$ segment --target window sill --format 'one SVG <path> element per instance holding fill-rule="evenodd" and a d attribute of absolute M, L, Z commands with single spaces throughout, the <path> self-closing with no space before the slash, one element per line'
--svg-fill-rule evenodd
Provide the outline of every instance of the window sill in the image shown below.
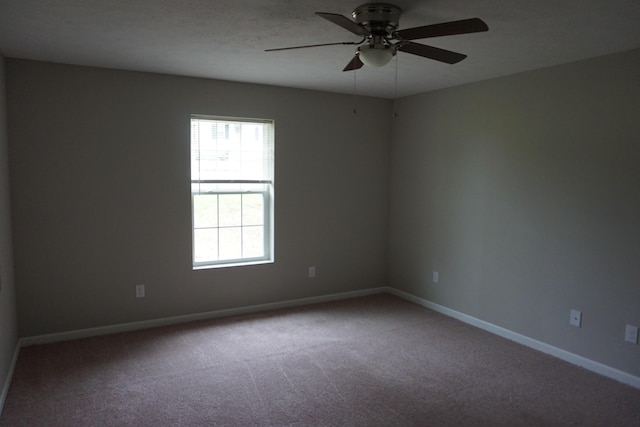
<path fill-rule="evenodd" d="M 194 271 L 201 270 L 222 268 L 239 267 L 274 263 L 274 260 L 270 259 L 264 260 L 258 260 L 242 262 L 236 262 L 213 264 L 193 265 L 192 268 Z"/>

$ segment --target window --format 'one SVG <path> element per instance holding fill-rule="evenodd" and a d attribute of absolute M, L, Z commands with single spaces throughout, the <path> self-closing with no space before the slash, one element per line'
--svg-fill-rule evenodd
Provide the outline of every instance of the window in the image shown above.
<path fill-rule="evenodd" d="M 191 116 L 191 168 L 193 269 L 200 268 L 269 262 L 273 261 L 274 143 L 274 121 L 203 116 L 195 116 Z"/>

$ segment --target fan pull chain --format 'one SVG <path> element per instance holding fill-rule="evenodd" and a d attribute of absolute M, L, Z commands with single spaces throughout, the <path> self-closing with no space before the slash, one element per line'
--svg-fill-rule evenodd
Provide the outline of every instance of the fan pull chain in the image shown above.
<path fill-rule="evenodd" d="M 353 113 L 354 115 L 357 114 L 356 104 L 357 100 L 356 81 L 356 77 L 357 71 L 355 70 L 353 70 Z"/>
<path fill-rule="evenodd" d="M 393 118 L 397 118 L 398 116 L 397 108 L 398 88 L 398 56 L 396 52 L 395 59 L 395 72 L 394 91 L 393 112 Z"/>

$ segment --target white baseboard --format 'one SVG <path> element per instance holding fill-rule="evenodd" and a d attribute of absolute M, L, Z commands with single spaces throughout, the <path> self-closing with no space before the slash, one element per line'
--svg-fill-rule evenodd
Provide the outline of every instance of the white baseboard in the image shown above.
<path fill-rule="evenodd" d="M 354 291 L 318 296 L 242 307 L 185 315 L 142 321 L 99 327 L 28 337 L 22 338 L 18 341 L 20 347 L 38 344 L 43 344 L 104 335 L 171 325 L 194 321 L 211 319 L 246 314 L 256 313 L 271 310 L 300 306 L 383 293 L 387 291 L 387 287 L 380 287 Z"/>
<path fill-rule="evenodd" d="M 14 372 L 17 362 L 20 349 L 20 345 L 18 342 L 15 348 L 11 364 L 8 372 L 5 378 L 5 380 L 0 397 L 0 416 L 3 410 L 6 399 L 13 376 Z"/>
<path fill-rule="evenodd" d="M 640 389 L 640 378 L 631 374 L 589 359 L 551 345 L 520 334 L 449 308 L 394 288 L 388 287 L 385 289 L 389 293 L 448 316 L 515 342 L 545 353 L 586 369 L 599 374 Z"/>
<path fill-rule="evenodd" d="M 594 372 L 640 389 L 640 378 L 628 373 L 578 355 L 468 315 L 391 287 L 379 287 L 356 291 L 304 298 L 215 311 L 135 322 L 29 337 L 20 339 L 14 355 L 11 368 L 4 385 L 0 399 L 0 414 L 9 387 L 17 359 L 20 347 L 37 344 L 42 344 L 103 335 L 171 325 L 201 320 L 255 313 L 270 310 L 300 306 L 331 301 L 371 295 L 386 292 L 492 333 L 582 367 Z"/>

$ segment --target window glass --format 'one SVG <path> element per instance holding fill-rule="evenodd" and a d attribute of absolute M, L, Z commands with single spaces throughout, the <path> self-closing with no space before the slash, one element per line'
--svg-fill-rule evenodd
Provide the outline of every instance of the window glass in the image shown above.
<path fill-rule="evenodd" d="M 274 139 L 274 126 L 272 121 L 266 120 L 232 119 L 206 116 L 191 116 L 191 167 L 193 268 L 225 266 L 273 261 Z"/>

